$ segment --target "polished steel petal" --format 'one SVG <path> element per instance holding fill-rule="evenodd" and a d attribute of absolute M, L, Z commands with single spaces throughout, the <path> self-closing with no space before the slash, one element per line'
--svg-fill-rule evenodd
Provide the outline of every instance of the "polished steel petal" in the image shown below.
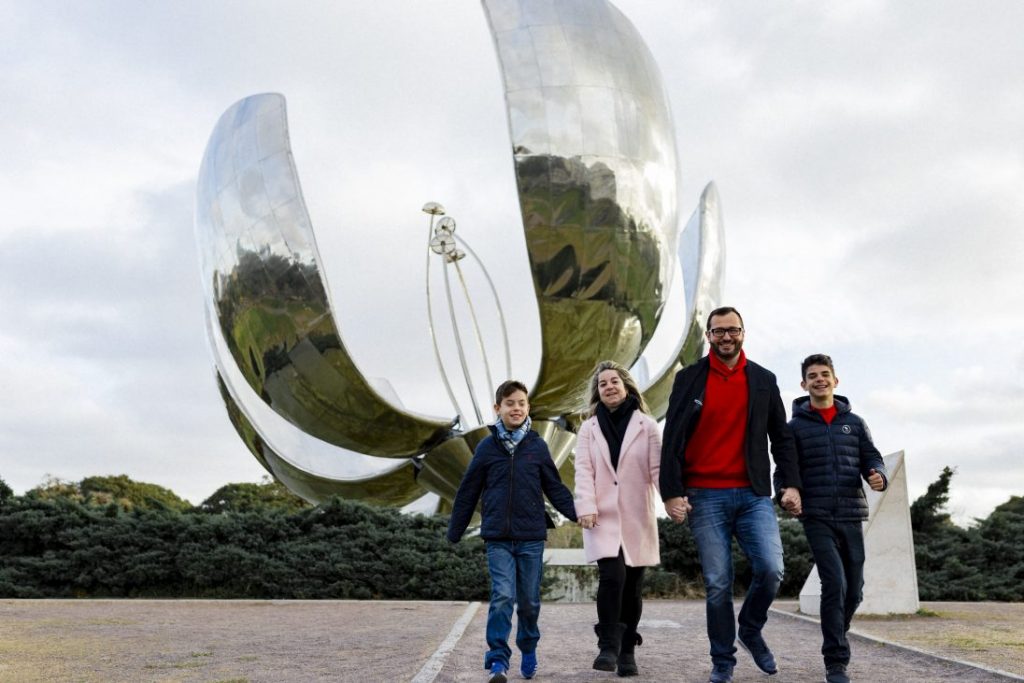
<path fill-rule="evenodd" d="M 240 369 L 231 362 L 217 368 L 217 380 L 230 420 L 243 441 L 264 467 L 297 494 L 310 501 L 318 503 L 333 495 L 384 505 L 403 506 L 422 497 L 427 492 L 415 482 L 416 467 L 412 459 L 381 458 L 350 451 L 324 442 L 290 424 L 276 413 L 253 393 Z M 229 358 L 230 354 L 222 336 L 207 311 L 205 318 L 207 333 L 216 357 Z M 387 380 L 375 380 L 375 387 L 378 393 L 396 403 L 401 403 Z"/>
<path fill-rule="evenodd" d="M 350 478 L 341 478 L 319 475 L 307 467 L 299 466 L 273 448 L 234 399 L 219 373 L 216 380 L 226 406 L 230 421 L 245 444 L 265 469 L 297 495 L 314 504 L 319 504 L 334 496 L 383 506 L 402 507 L 419 499 L 427 493 L 416 481 L 416 468 L 412 459 L 396 463 L 392 459 L 390 469 L 382 473 Z"/>
<path fill-rule="evenodd" d="M 215 360 L 222 376 L 227 363 L 236 366 L 253 392 L 290 423 L 321 440 L 362 453 L 390 457 L 422 454 L 447 436 L 453 421 L 417 415 L 393 405 L 377 392 L 359 370 L 344 345 L 333 316 L 323 272 L 289 144 L 284 97 L 276 94 L 261 94 L 241 100 L 226 111 L 212 133 L 199 173 L 195 219 L 208 311 L 228 350 L 221 354 L 213 343 Z"/>
<path fill-rule="evenodd" d="M 476 447 L 490 432 L 488 426 L 479 426 L 465 433 L 453 436 L 431 450 L 420 461 L 420 470 L 417 477 L 418 484 L 427 490 L 437 494 L 443 499 L 453 500 L 464 473 L 472 458 Z"/>
<path fill-rule="evenodd" d="M 598 361 L 609 358 L 630 367 L 643 351 L 659 321 L 674 268 L 677 213 L 677 158 L 669 108 L 656 64 L 633 25 L 606 0 L 483 0 L 502 73 L 522 219 L 541 322 L 543 354 L 539 376 L 531 393 L 532 411 L 538 418 L 553 418 L 576 411 L 589 372 Z"/>
<path fill-rule="evenodd" d="M 661 420 L 667 411 L 668 401 L 676 372 L 699 359 L 704 354 L 705 346 L 704 328 L 706 316 L 721 304 L 725 274 L 725 250 L 724 229 L 718 192 L 712 181 L 706 187 L 693 214 L 687 224 L 680 241 L 680 262 L 683 273 L 686 305 L 681 336 L 671 359 L 642 391 L 654 418 Z"/>
<path fill-rule="evenodd" d="M 532 425 L 547 444 L 556 467 L 561 467 L 574 449 L 576 441 L 576 432 L 569 429 L 569 425 L 563 423 L 547 420 L 535 420 Z"/>

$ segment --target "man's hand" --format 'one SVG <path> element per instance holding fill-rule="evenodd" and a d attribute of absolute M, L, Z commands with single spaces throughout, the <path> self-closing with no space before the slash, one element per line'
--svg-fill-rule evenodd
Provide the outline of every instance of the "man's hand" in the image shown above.
<path fill-rule="evenodd" d="M 580 526 L 584 529 L 591 529 L 597 526 L 597 519 L 598 515 L 596 514 L 584 515 L 578 517 L 578 522 Z"/>
<path fill-rule="evenodd" d="M 794 516 L 800 516 L 802 513 L 802 504 L 800 492 L 797 488 L 791 487 L 787 487 L 782 490 L 781 503 L 782 507 Z"/>
<path fill-rule="evenodd" d="M 666 512 L 673 521 L 677 523 L 681 523 L 685 522 L 688 513 L 692 510 L 692 506 L 688 503 L 688 497 L 673 497 L 664 502 Z"/>
<path fill-rule="evenodd" d="M 867 480 L 872 490 L 879 491 L 883 491 L 885 487 L 885 478 L 879 473 L 875 469 L 871 469 Z"/>

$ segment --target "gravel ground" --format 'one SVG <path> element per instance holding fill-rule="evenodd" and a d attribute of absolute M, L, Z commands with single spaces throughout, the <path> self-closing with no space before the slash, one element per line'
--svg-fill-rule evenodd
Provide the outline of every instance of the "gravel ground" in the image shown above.
<path fill-rule="evenodd" d="M 437 661 L 435 682 L 486 681 L 483 662 L 486 604 L 482 604 L 446 658 L 432 657 L 467 610 L 467 603 L 442 602 L 298 601 L 0 600 L 0 681 L 118 681 L 201 682 L 410 681 L 431 661 Z M 642 675 L 632 681 L 670 681 L 704 683 L 709 665 L 702 601 L 648 601 L 641 630 L 646 643 L 636 652 Z M 589 666 L 597 650 L 592 630 L 594 605 L 551 603 L 542 608 L 539 682 L 618 681 L 614 674 L 595 672 Z M 849 673 L 856 681 L 914 683 L 949 681 L 976 683 L 1008 680 L 995 674 L 858 639 Z M 818 625 L 779 613 L 770 618 L 765 633 L 779 660 L 780 672 L 770 683 L 822 680 Z M 961 620 L 952 609 L 934 609 L 941 616 L 920 618 L 920 623 L 963 624 L 958 639 L 991 627 L 984 604 Z M 740 651 L 735 682 L 768 681 Z M 1021 628 L 1006 638 L 1019 644 L 1008 646 L 1019 662 Z M 881 620 L 865 625 L 857 621 L 856 628 L 880 630 Z M 920 636 L 924 631 L 909 620 L 908 634 Z M 512 682 L 518 679 L 518 657 L 514 654 Z"/>

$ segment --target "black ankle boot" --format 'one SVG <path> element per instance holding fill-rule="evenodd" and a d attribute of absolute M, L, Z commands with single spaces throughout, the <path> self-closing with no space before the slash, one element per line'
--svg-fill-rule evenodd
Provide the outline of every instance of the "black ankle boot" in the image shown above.
<path fill-rule="evenodd" d="M 593 669 L 604 671 L 615 671 L 620 650 L 622 635 L 625 625 L 621 623 L 612 623 L 595 625 L 595 631 L 598 637 L 598 644 L 600 652 L 593 664 Z"/>
<path fill-rule="evenodd" d="M 636 632 L 636 626 L 627 626 L 623 633 L 617 664 L 617 672 L 618 676 L 623 677 L 636 676 L 639 672 L 636 663 L 634 653 L 634 648 L 642 644 L 642 638 L 640 634 Z"/>

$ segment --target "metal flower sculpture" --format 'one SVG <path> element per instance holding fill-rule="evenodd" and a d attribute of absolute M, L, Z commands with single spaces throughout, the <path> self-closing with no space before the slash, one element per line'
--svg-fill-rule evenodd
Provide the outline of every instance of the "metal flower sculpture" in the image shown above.
<path fill-rule="evenodd" d="M 632 24 L 607 0 L 482 0 L 501 67 L 522 220 L 543 334 L 540 374 L 532 385 L 532 417 L 568 481 L 583 386 L 595 362 L 609 358 L 631 367 L 640 359 L 662 316 L 678 254 L 685 289 L 686 312 L 670 315 L 674 325 L 682 321 L 677 348 L 669 363 L 644 382 L 645 394 L 658 418 L 663 416 L 675 370 L 703 354 L 701 320 L 719 299 L 724 269 L 724 244 L 717 194 L 710 184 L 679 240 L 677 208 L 677 155 L 668 104 L 654 60 Z M 195 221 L 206 297 L 207 325 L 221 392 L 234 427 L 262 465 L 297 494 L 315 502 L 334 495 L 399 507 L 429 492 L 451 499 L 477 442 L 488 432 L 479 413 L 475 424 L 412 413 L 361 373 L 347 350 L 335 318 L 289 143 L 284 97 L 264 93 L 240 100 L 222 115 L 210 138 L 199 173 Z M 431 243 L 447 267 L 459 264 L 451 234 L 440 231 Z M 371 475 L 353 475 L 348 463 L 367 458 L 387 459 L 387 466 Z M 335 446 L 328 458 L 305 447 L 311 438 Z M 428 204 L 431 220 L 444 209 Z"/>

